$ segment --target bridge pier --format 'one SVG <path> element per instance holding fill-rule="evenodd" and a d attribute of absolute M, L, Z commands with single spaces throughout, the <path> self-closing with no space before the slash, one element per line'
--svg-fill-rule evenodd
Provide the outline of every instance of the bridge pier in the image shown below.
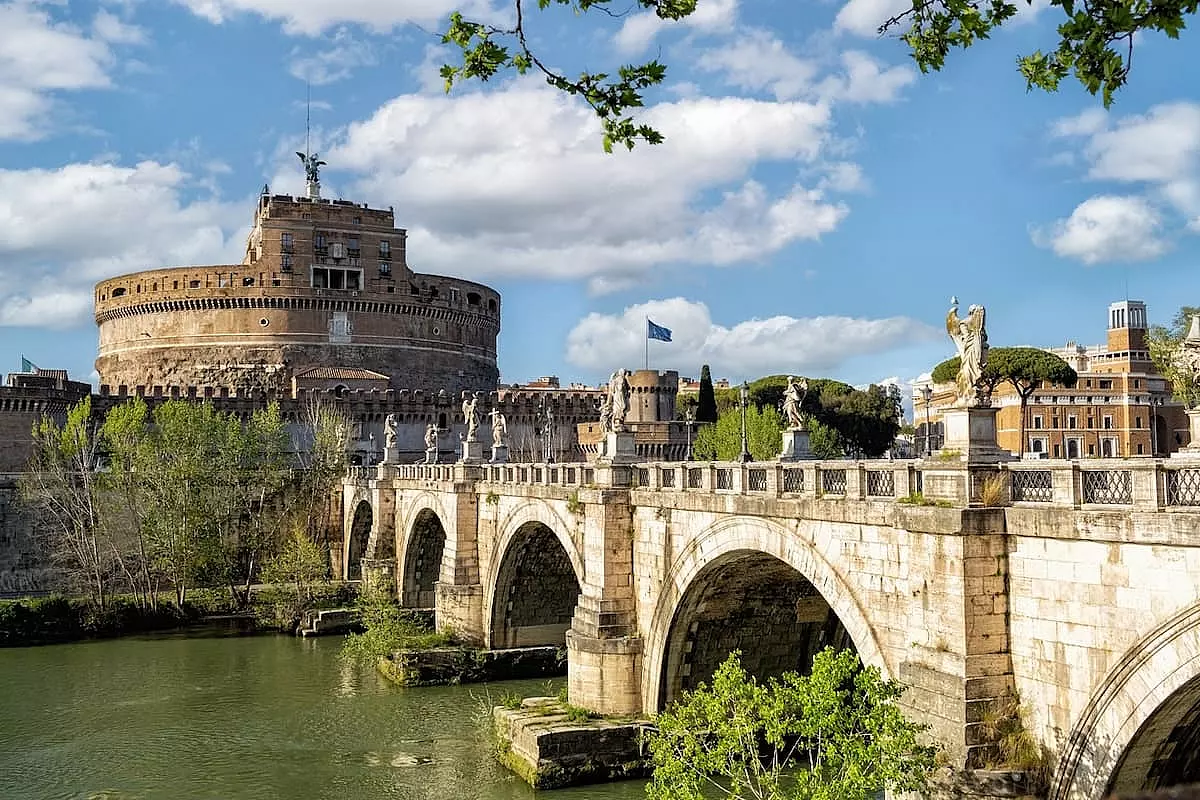
<path fill-rule="evenodd" d="M 447 531 L 454 531 L 454 536 L 447 536 L 443 548 L 440 578 L 435 587 L 435 618 L 437 631 L 451 633 L 464 644 L 480 647 L 485 645 L 487 630 L 484 617 L 484 588 L 481 581 L 479 547 L 479 499 L 476 494 L 475 484 L 483 475 L 478 467 L 459 464 L 455 466 L 454 483 L 448 487 L 452 492 L 447 499 L 451 519 L 443 521 Z"/>
<path fill-rule="evenodd" d="M 571 703 L 601 714 L 614 715 L 635 715 L 641 713 L 642 639 L 637 635 L 631 554 L 633 543 L 633 523 L 629 492 L 622 489 L 580 489 L 579 500 L 584 506 L 584 578 L 570 629 L 567 633 L 568 663 L 568 697 Z"/>

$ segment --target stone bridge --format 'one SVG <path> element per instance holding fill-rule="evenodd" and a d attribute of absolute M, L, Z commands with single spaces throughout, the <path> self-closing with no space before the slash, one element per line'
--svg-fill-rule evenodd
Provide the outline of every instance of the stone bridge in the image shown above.
<path fill-rule="evenodd" d="M 981 468 L 936 460 L 867 462 L 438 465 L 355 468 L 344 483 L 345 536 L 342 556 L 348 578 L 358 575 L 364 562 L 391 568 L 404 606 L 435 607 L 438 626 L 485 647 L 566 644 L 570 702 L 607 714 L 652 714 L 711 673 L 730 651 L 740 649 L 747 667 L 761 676 L 804 667 L 824 645 L 853 646 L 864 662 L 909 685 L 903 701 L 911 714 L 930 725 L 958 766 L 982 766 L 993 751 L 981 718 L 1005 696 L 1019 695 L 1024 721 L 1054 763 L 1051 799 L 1081 798 L 1200 779 L 1200 463 L 1166 461 L 1018 462 Z"/>

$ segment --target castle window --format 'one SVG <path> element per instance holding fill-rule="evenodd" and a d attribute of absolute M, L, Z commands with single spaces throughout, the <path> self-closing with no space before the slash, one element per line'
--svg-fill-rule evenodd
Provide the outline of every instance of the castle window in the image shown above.
<path fill-rule="evenodd" d="M 438 428 L 444 431 L 447 427 L 447 417 L 445 413 L 440 413 L 438 417 Z"/>
<path fill-rule="evenodd" d="M 124 296 L 126 293 L 126 289 L 123 287 L 119 287 L 112 290 L 112 296 L 113 298 Z"/>
<path fill-rule="evenodd" d="M 386 260 L 390 260 L 391 258 L 390 240 L 380 240 L 379 245 L 379 258 Z"/>
<path fill-rule="evenodd" d="M 1110 415 L 1105 415 L 1102 419 L 1102 425 L 1104 429 L 1113 429 L 1113 417 Z"/>
<path fill-rule="evenodd" d="M 326 237 L 324 233 L 318 233 L 314 235 L 314 250 L 322 254 L 326 248 Z"/>
<path fill-rule="evenodd" d="M 1113 389 L 1113 381 L 1110 379 L 1102 379 L 1098 381 L 1100 389 L 1109 390 Z"/>
<path fill-rule="evenodd" d="M 431 298 L 435 298 L 439 296 L 439 289 L 435 286 L 429 286 L 429 295 Z"/>
<path fill-rule="evenodd" d="M 460 302 L 460 293 L 458 289 L 451 288 L 449 291 L 449 298 L 451 302 L 456 303 Z"/>
<path fill-rule="evenodd" d="M 361 216 L 356 216 L 353 218 L 353 222 L 356 226 L 361 224 Z"/>
<path fill-rule="evenodd" d="M 379 265 L 379 271 L 381 275 L 391 275 L 391 266 L 390 262 L 381 261 Z"/>
<path fill-rule="evenodd" d="M 349 257 L 356 258 L 360 256 L 360 240 L 356 237 L 352 237 L 347 239 L 346 245 Z"/>
<path fill-rule="evenodd" d="M 419 296 L 421 292 L 419 287 L 410 283 L 410 294 L 414 296 Z"/>
<path fill-rule="evenodd" d="M 1135 379 L 1134 382 L 1134 388 L 1140 388 L 1140 379 Z"/>
<path fill-rule="evenodd" d="M 1140 415 L 1135 417 L 1135 427 L 1139 429 L 1142 427 L 1142 418 Z"/>
<path fill-rule="evenodd" d="M 198 280 L 194 279 L 189 282 L 189 288 L 195 289 L 200 287 L 202 283 Z"/>
<path fill-rule="evenodd" d="M 340 384 L 334 387 L 334 393 L 335 397 L 339 398 L 343 398 L 346 394 L 348 390 L 348 386 Z"/>
<path fill-rule="evenodd" d="M 1138 443 L 1137 446 L 1137 454 L 1139 455 L 1143 455 L 1144 453 L 1144 447 L 1142 443 Z"/>
<path fill-rule="evenodd" d="M 292 256 L 288 254 L 281 255 L 281 270 L 284 272 L 290 272 L 293 265 Z"/>
<path fill-rule="evenodd" d="M 1043 417 L 1040 415 L 1035 415 L 1033 418 L 1033 429 L 1043 429 Z"/>
<path fill-rule="evenodd" d="M 179 282 L 177 281 L 173 281 L 173 290 L 178 290 L 179 286 Z"/>
<path fill-rule="evenodd" d="M 1077 429 L 1077 415 L 1068 415 L 1067 420 L 1067 425 L 1068 429 Z"/>
<path fill-rule="evenodd" d="M 243 277 L 242 286 L 253 286 L 256 280 L 252 277 L 246 276 L 248 277 Z"/>
<path fill-rule="evenodd" d="M 293 253 L 294 243 L 293 234 L 289 232 L 281 233 L 281 251 L 284 253 Z"/>
<path fill-rule="evenodd" d="M 481 305 L 481 297 L 478 293 L 472 292 L 467 293 L 467 301 L 468 305 L 478 306 Z"/>
<path fill-rule="evenodd" d="M 497 309 L 497 304 L 495 299 L 489 299 L 488 307 L 490 311 L 495 312 Z"/>

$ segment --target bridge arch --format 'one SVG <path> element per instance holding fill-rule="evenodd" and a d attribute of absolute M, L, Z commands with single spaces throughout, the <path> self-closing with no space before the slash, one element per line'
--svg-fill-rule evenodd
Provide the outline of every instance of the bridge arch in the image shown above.
<path fill-rule="evenodd" d="M 1181 783 L 1200 782 L 1200 604 L 1176 614 L 1128 650 L 1103 681 L 1074 726 L 1061 753 L 1049 795 L 1050 800 L 1095 800 L 1111 793 L 1163 788 Z"/>
<path fill-rule="evenodd" d="M 428 505 L 423 505 L 416 510 L 404 532 L 404 543 L 399 555 L 400 559 L 399 568 L 401 606 L 408 608 L 433 608 L 436 604 L 436 584 L 440 579 L 442 562 L 447 536 L 445 527 L 437 512 Z"/>
<path fill-rule="evenodd" d="M 492 648 L 549 645 L 565 646 L 565 635 L 571 623 L 584 579 L 584 564 L 574 541 L 566 532 L 569 528 L 565 520 L 545 503 L 534 501 L 522 503 L 497 525 L 501 532 L 491 558 L 485 588 L 484 622 L 487 630 L 487 645 Z"/>
<path fill-rule="evenodd" d="M 362 561 L 367 555 L 374 521 L 371 503 L 366 498 L 354 497 L 352 504 L 352 510 L 347 530 L 345 560 L 345 575 L 347 580 L 358 580 L 362 578 Z"/>
<path fill-rule="evenodd" d="M 795 642 L 796 652 L 782 653 L 796 662 L 811 656 L 815 642 L 853 646 L 863 663 L 878 667 L 886 679 L 892 675 L 875 634 L 851 587 L 802 535 L 773 521 L 752 517 L 732 517 L 718 521 L 688 545 L 671 564 L 647 632 L 642 688 L 645 710 L 661 710 L 685 684 L 680 680 L 684 650 L 696 651 L 697 638 L 688 641 L 687 633 L 694 633 L 723 606 L 791 611 L 792 621 L 806 628 L 791 631 L 810 643 Z M 709 677 L 702 673 L 716 667 L 729 651 L 741 647 L 737 641 L 720 652 L 722 642 L 712 642 L 702 657 L 712 662 L 701 665 L 700 674 L 694 668 L 689 675 L 692 682 Z M 763 641 L 761 620 L 748 620 L 746 645 Z M 744 660 L 754 660 L 769 673 L 772 666 L 762 652 L 751 655 L 744 645 Z"/>

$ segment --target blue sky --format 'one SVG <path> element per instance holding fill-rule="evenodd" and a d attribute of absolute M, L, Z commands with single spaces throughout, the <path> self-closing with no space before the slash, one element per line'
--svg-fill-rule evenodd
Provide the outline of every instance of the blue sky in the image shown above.
<path fill-rule="evenodd" d="M 641 366 L 645 315 L 675 331 L 674 343 L 651 342 L 651 366 L 695 376 L 702 362 L 735 381 L 777 371 L 836 377 L 858 384 L 890 378 L 908 382 L 954 351 L 941 328 L 949 296 L 987 305 L 993 345 L 1103 341 L 1106 304 L 1127 296 L 1148 301 L 1152 321 L 1167 321 L 1180 304 L 1200 304 L 1200 92 L 1191 31 L 1178 43 L 1147 36 L 1136 45 L 1133 79 L 1109 112 L 1070 81 L 1058 95 L 1027 93 L 1014 65 L 1017 54 L 1054 46 L 1055 10 L 1030 10 L 992 40 L 952 58 L 943 74 L 918 75 L 900 42 L 873 34 L 896 0 L 797 3 L 792 0 L 703 0 L 690 22 L 665 26 L 641 14 L 580 20 L 562 7 L 535 16 L 535 40 L 546 61 L 572 72 L 658 56 L 669 65 L 668 82 L 650 97 L 645 116 L 667 136 L 666 144 L 605 156 L 591 114 L 530 76 L 443 91 L 437 70 L 447 57 L 434 34 L 454 7 L 497 20 L 507 11 L 503 0 L 43 0 L 0 1 L 0 371 L 16 369 L 20 355 L 90 380 L 96 345 L 89 287 L 107 276 L 158 265 L 238 262 L 258 191 L 301 192 L 306 78 L 311 82 L 313 144 L 326 160 L 323 193 L 395 208 L 399 225 L 410 229 L 409 262 L 415 270 L 464 276 L 495 286 L 505 298 L 499 362 L 506 383 L 550 374 L 593 383 L 619 366 Z"/>

